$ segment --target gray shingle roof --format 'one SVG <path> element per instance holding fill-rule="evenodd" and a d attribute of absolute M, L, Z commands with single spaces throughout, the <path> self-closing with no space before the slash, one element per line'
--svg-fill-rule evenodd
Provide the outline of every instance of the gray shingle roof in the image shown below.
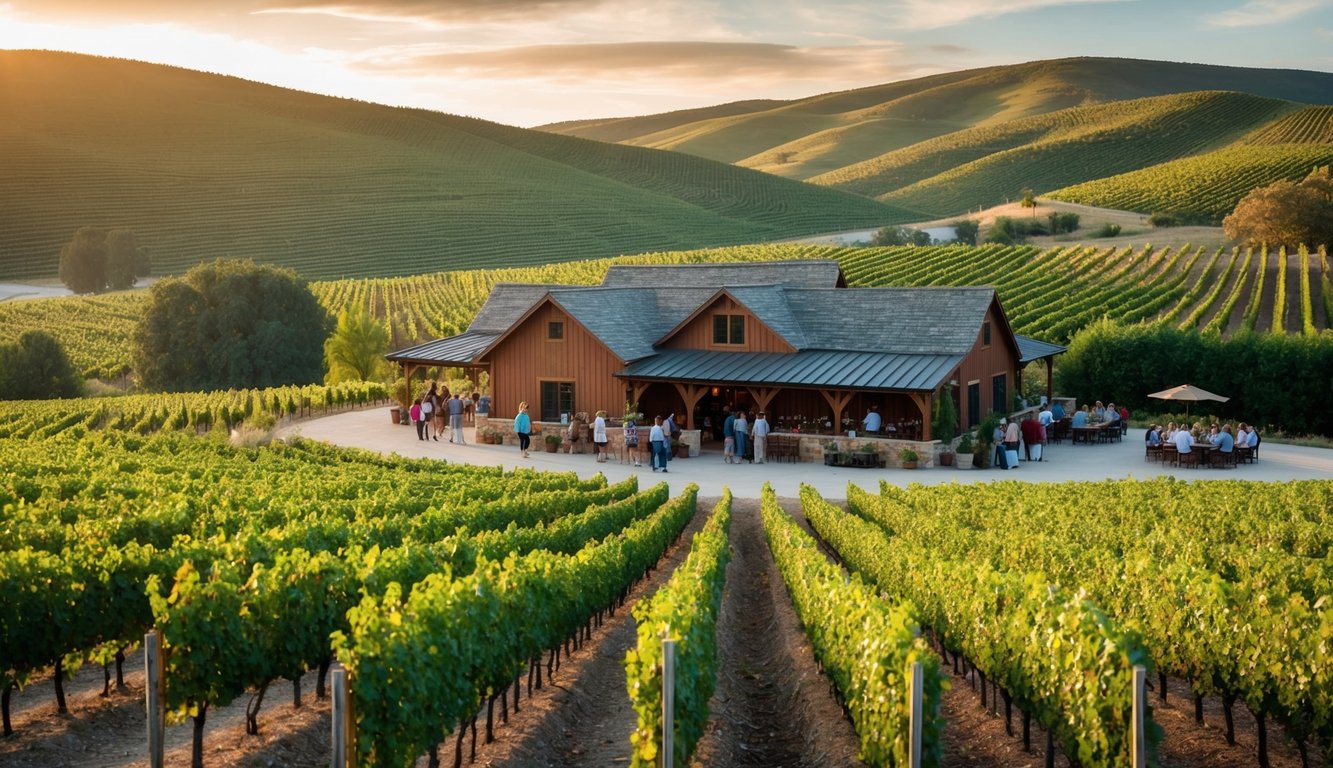
<path fill-rule="evenodd" d="M 623 287 L 646 288 L 677 286 L 695 286 L 715 289 L 728 286 L 755 285 L 782 285 L 806 287 L 832 288 L 838 286 L 842 271 L 836 261 L 791 260 L 767 262 L 671 264 L 667 265 L 613 265 L 609 267 L 602 285 L 608 287 Z"/>
<path fill-rule="evenodd" d="M 734 298 L 748 309 L 762 322 L 798 350 L 806 347 L 806 335 L 790 306 L 788 289 L 780 286 L 745 286 L 726 289 Z"/>
<path fill-rule="evenodd" d="M 507 330 L 542 297 L 557 286 L 513 283 L 501 283 L 494 286 L 490 295 L 470 325 L 468 331 L 501 334 Z"/>
<path fill-rule="evenodd" d="M 990 287 L 929 288 L 786 289 L 787 303 L 805 335 L 803 348 L 892 352 L 910 354 L 942 354 L 965 355 L 972 349 L 994 294 Z"/>
<path fill-rule="evenodd" d="M 934 391 L 957 367 L 965 355 L 936 355 L 808 350 L 792 354 L 776 353 L 745 353 L 670 349 L 630 365 L 618 372 L 617 376 L 636 379 L 706 382 L 726 382 L 744 385 L 893 390 Z"/>

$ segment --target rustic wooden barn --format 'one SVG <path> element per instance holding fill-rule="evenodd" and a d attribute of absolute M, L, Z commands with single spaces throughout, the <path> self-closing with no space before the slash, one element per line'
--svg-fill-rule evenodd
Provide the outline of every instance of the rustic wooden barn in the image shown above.
<path fill-rule="evenodd" d="M 724 407 L 765 410 L 778 431 L 822 426 L 836 432 L 855 425 L 873 405 L 881 412 L 887 430 L 929 441 L 933 402 L 950 383 L 963 427 L 973 426 L 992 410 L 1010 411 L 1022 367 L 1033 360 L 1053 358 L 1063 347 L 1014 335 L 994 290 L 988 287 L 926 288 L 848 288 L 836 261 L 612 266 L 600 287 L 498 284 L 466 333 L 389 354 L 409 378 L 422 366 L 455 367 L 490 373 L 492 418 L 511 418 L 524 400 L 537 421 L 554 422 L 580 411 L 619 415 L 627 402 L 637 402 L 646 415 L 674 413 L 686 430 L 719 424 Z"/>

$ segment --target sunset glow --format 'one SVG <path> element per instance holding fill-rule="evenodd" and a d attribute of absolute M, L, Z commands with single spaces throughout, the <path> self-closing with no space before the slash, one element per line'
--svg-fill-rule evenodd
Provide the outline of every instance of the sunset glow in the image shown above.
<path fill-rule="evenodd" d="M 390 104 L 416 106 L 524 125 L 580 118 L 649 113 L 754 98 L 792 98 L 979 66 L 1079 55 L 1134 57 L 1244 66 L 1333 70 L 1333 2 L 1326 0 L 1229 0 L 1221 3 L 1090 0 L 896 0 L 879 4 L 684 0 L 504 0 L 500 2 L 400 0 L 207 0 L 186 4 L 162 0 L 12 0 L 0 4 L 0 48 L 62 50 L 170 64 L 311 91 Z"/>

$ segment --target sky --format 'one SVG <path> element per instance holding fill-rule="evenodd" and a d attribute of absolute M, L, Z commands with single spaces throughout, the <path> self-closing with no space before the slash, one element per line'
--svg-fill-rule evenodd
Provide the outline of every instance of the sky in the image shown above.
<path fill-rule="evenodd" d="M 0 49 L 49 49 L 127 58 L 220 73 L 297 89 L 400 106 L 420 107 L 528 127 L 563 120 L 647 114 L 749 99 L 790 99 L 968 68 L 1072 56 L 1109 56 L 1257 67 L 1333 71 L 1333 0 L 868 0 L 811 2 L 788 0 L 0 0 Z"/>

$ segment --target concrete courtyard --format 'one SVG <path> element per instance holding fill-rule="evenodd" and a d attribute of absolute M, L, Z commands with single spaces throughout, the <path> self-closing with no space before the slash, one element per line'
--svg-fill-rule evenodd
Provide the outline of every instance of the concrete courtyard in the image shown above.
<path fill-rule="evenodd" d="M 667 476 L 673 490 L 691 481 L 699 484 L 702 496 L 718 496 L 725 484 L 738 497 L 757 498 L 764 483 L 771 483 L 779 496 L 796 497 L 801 482 L 815 486 L 825 498 L 844 499 L 848 482 L 875 492 L 881 479 L 895 485 L 1018 481 L 1048 483 L 1113 479 L 1143 479 L 1168 476 L 1189 480 L 1231 480 L 1286 481 L 1301 479 L 1333 479 L 1333 450 L 1268 443 L 1261 445 L 1258 464 L 1244 464 L 1232 469 L 1182 469 L 1144 460 L 1143 430 L 1131 429 L 1122 442 L 1102 445 L 1049 445 L 1042 462 L 1021 462 L 1018 468 L 1010 471 L 947 467 L 914 470 L 834 468 L 812 463 L 725 464 L 719 444 L 705 444 L 705 451 L 697 458 L 671 460 Z M 521 457 L 516 446 L 476 445 L 471 427 L 465 430 L 467 445 L 418 440 L 413 426 L 392 425 L 387 406 L 352 411 L 302 422 L 282 428 L 279 436 L 297 435 L 338 445 L 415 458 L 433 458 L 484 466 L 525 467 L 547 471 L 573 471 L 586 478 L 602 472 L 611 483 L 638 473 L 642 487 L 658 480 L 647 464 L 647 450 L 641 469 L 612 459 L 599 465 L 590 454 L 545 453 L 543 445 L 535 442 L 527 460 Z"/>

